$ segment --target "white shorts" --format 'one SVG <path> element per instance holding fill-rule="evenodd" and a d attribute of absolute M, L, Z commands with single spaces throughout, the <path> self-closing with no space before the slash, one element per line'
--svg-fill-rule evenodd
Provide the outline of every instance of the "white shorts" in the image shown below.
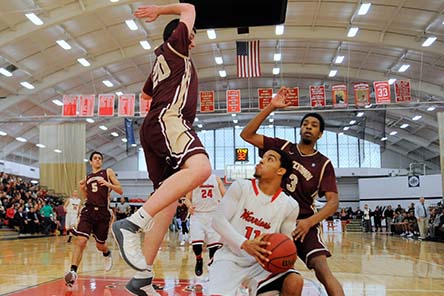
<path fill-rule="evenodd" d="M 285 272 L 273 275 L 269 272 L 263 269 L 258 263 L 248 266 L 243 267 L 230 260 L 221 260 L 213 262 L 209 269 L 209 295 L 215 295 L 232 296 L 243 295 L 240 291 L 245 284 L 249 289 L 249 295 L 256 295 L 256 291 L 261 288 L 272 283 L 290 272 L 299 273 L 295 270 L 291 269 Z"/>
<path fill-rule="evenodd" d="M 65 227 L 67 229 L 71 229 L 76 226 L 77 226 L 78 220 L 78 214 L 76 213 L 68 213 L 66 214 Z"/>
<path fill-rule="evenodd" d="M 207 247 L 211 247 L 213 245 L 221 245 L 220 240 L 220 236 L 211 226 L 213 215 L 211 212 L 201 212 L 199 213 L 195 213 L 191 215 L 190 222 L 190 233 L 192 244 L 202 244 L 206 243 Z"/>

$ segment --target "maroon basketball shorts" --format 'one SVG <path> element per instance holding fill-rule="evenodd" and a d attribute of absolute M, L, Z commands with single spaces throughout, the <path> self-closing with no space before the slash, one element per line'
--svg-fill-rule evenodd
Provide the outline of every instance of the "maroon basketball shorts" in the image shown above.
<path fill-rule="evenodd" d="M 310 259 L 317 256 L 324 255 L 330 258 L 331 254 L 324 243 L 321 237 L 322 233 L 320 224 L 315 226 L 311 227 L 309 231 L 306 235 L 304 239 L 303 243 L 301 243 L 300 239 L 295 242 L 297 250 L 298 256 L 301 260 L 303 260 L 306 265 L 311 270 L 313 267 L 309 265 Z"/>
<path fill-rule="evenodd" d="M 96 242 L 102 244 L 106 241 L 108 234 L 110 225 L 111 217 L 111 210 L 106 207 L 85 206 L 81 211 L 78 224 L 76 228 L 74 229 L 74 233 L 79 236 L 83 236 L 87 238 L 92 234 L 95 238 Z"/>
<path fill-rule="evenodd" d="M 161 120 L 154 122 L 149 122 L 145 121 L 140 131 L 140 139 L 144 152 L 149 175 L 154 185 L 156 190 L 164 180 L 180 169 L 187 159 L 193 155 L 198 154 L 207 154 L 203 145 L 194 130 L 188 126 L 184 120 L 176 116 L 164 116 Z"/>

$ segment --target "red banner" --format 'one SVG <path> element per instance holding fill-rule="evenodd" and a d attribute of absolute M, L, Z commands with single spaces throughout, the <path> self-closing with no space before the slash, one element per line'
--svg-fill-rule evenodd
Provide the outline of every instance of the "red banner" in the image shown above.
<path fill-rule="evenodd" d="M 411 102 L 411 89 L 410 80 L 396 80 L 395 85 L 395 89 L 396 101 L 397 103 L 404 102 Z"/>
<path fill-rule="evenodd" d="M 348 106 L 348 102 L 347 85 L 343 84 L 335 84 L 337 85 L 332 85 L 332 96 L 333 106 L 336 107 L 346 107 Z"/>
<path fill-rule="evenodd" d="M 325 106 L 326 95 L 325 94 L 325 86 L 323 85 L 319 85 L 321 86 L 310 86 L 310 96 L 311 106 L 314 107 L 321 107 Z"/>
<path fill-rule="evenodd" d="M 123 94 L 119 96 L 118 115 L 119 116 L 134 116 L 135 110 L 135 94 Z"/>
<path fill-rule="evenodd" d="M 356 83 L 355 82 L 354 87 L 355 105 L 358 107 L 362 107 L 370 104 L 370 87 L 368 83 Z"/>
<path fill-rule="evenodd" d="M 146 100 L 142 98 L 142 94 L 139 94 L 139 112 L 140 116 L 141 116 L 145 117 L 148 112 L 149 112 L 152 101 L 152 99 L 148 100 Z"/>
<path fill-rule="evenodd" d="M 227 108 L 227 112 L 230 113 L 237 113 L 241 112 L 241 94 L 240 90 L 227 90 L 226 92 Z"/>
<path fill-rule="evenodd" d="M 288 106 L 297 107 L 299 106 L 299 88 L 297 87 L 293 87 L 295 88 L 289 88 L 289 92 L 287 95 L 286 103 L 290 103 L 290 105 Z"/>
<path fill-rule="evenodd" d="M 201 91 L 199 92 L 200 104 L 200 112 L 214 112 L 215 104 L 214 106 L 215 99 L 214 101 L 215 95 L 214 91 Z"/>
<path fill-rule="evenodd" d="M 258 89 L 258 102 L 259 108 L 260 110 L 264 109 L 267 105 L 269 105 L 272 99 L 273 92 L 272 88 L 266 88 L 264 89 Z"/>
<path fill-rule="evenodd" d="M 95 95 L 93 94 L 89 95 L 80 95 L 79 106 L 79 116 L 82 117 L 90 117 L 94 116 L 94 115 Z"/>
<path fill-rule="evenodd" d="M 99 104 L 98 115 L 101 116 L 113 116 L 114 114 L 114 105 L 115 95 L 113 94 L 99 94 Z"/>
<path fill-rule="evenodd" d="M 377 81 L 372 84 L 374 84 L 375 98 L 376 104 L 387 104 L 391 103 L 390 86 L 388 82 L 389 81 L 381 81 L 377 82 Z"/>
<path fill-rule="evenodd" d="M 63 98 L 63 106 L 62 115 L 71 117 L 73 116 L 77 116 L 77 107 L 79 96 L 80 95 L 64 95 Z"/>

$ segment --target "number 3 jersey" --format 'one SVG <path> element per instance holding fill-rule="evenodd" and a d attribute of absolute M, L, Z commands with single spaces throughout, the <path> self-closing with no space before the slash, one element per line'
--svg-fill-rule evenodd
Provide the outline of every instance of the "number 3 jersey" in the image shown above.
<path fill-rule="evenodd" d="M 192 204 L 194 208 L 195 212 L 210 212 L 215 211 L 217 206 L 222 198 L 221 192 L 220 192 L 217 180 L 215 175 L 210 175 L 210 177 L 200 186 L 193 190 L 192 195 Z"/>
<path fill-rule="evenodd" d="M 232 227 L 217 226 L 218 221 L 213 221 L 213 226 L 222 237 L 221 241 L 225 246 L 215 254 L 215 260 L 233 260 L 242 266 L 247 266 L 256 263 L 256 259 L 239 248 L 245 239 L 253 239 L 262 234 L 281 232 L 291 237 L 291 233 L 296 226 L 296 221 L 299 211 L 299 205 L 295 200 L 286 194 L 280 189 L 272 196 L 263 193 L 259 188 L 257 179 L 252 180 L 236 180 L 229 188 L 221 202 L 218 211 L 222 210 L 226 218 Z"/>

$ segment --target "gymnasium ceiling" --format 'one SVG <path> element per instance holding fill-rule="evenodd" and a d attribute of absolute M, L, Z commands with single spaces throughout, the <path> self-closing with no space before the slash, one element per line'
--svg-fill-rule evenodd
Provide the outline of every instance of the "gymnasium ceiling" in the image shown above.
<path fill-rule="evenodd" d="M 303 112 L 309 110 L 307 97 L 309 84 L 321 84 L 330 85 L 344 82 L 349 85 L 349 96 L 353 99 L 352 88 L 353 82 L 387 80 L 391 78 L 411 79 L 414 103 L 400 105 L 376 106 L 359 110 L 353 107 L 343 110 L 323 110 L 329 130 L 358 136 L 363 131 L 361 121 L 366 119 L 365 139 L 381 144 L 381 135 L 387 134 L 385 149 L 407 156 L 413 162 L 424 162 L 429 169 L 439 169 L 439 145 L 436 112 L 444 108 L 444 44 L 444 2 L 440 0 L 374 0 L 367 15 L 358 15 L 361 0 L 288 0 L 284 35 L 275 35 L 275 26 L 250 27 L 249 34 L 239 35 L 236 28 L 216 29 L 217 38 L 210 41 L 205 30 L 198 30 L 197 47 L 193 50 L 192 57 L 199 73 L 200 90 L 216 90 L 216 112 L 212 114 L 198 114 L 200 130 L 238 125 L 242 127 L 257 111 L 257 87 L 273 87 L 275 91 L 282 85 L 300 87 L 302 107 L 298 110 L 275 112 L 273 125 L 298 125 Z M 8 135 L 0 136 L 0 159 L 38 166 L 39 124 L 66 122 L 61 116 L 61 108 L 52 102 L 56 99 L 61 100 L 63 94 L 80 94 L 120 92 L 138 93 L 152 66 L 153 58 L 152 49 L 144 50 L 139 41 L 147 40 L 153 48 L 160 44 L 163 27 L 172 18 L 160 17 L 156 22 L 148 24 L 136 19 L 137 29 L 132 32 L 124 21 L 130 19 L 136 8 L 152 1 L 68 0 L 2 0 L 0 4 L 0 67 L 5 68 L 12 64 L 17 68 L 10 78 L 0 74 L 0 130 Z M 87 152 L 97 149 L 103 152 L 108 160 L 105 165 L 111 165 L 135 153 L 139 147 L 128 149 L 120 139 L 125 136 L 123 118 L 96 118 L 94 123 L 87 123 Z M 262 78 L 240 79 L 236 77 L 235 40 L 261 39 Z M 225 112 L 225 89 L 242 89 L 242 113 L 237 116 L 238 124 L 233 123 L 233 117 Z M 33 11 L 44 23 L 39 26 L 35 25 L 24 16 Z M 360 27 L 356 37 L 346 37 L 350 26 Z M 422 43 L 431 35 L 438 37 L 430 47 L 423 47 Z M 72 47 L 65 51 L 57 44 L 56 40 L 65 40 Z M 76 61 L 85 57 L 91 64 L 85 68 Z M 397 72 L 402 64 L 411 65 L 405 73 Z M 216 65 L 214 56 L 223 56 L 223 65 Z M 36 88 L 29 90 L 20 84 L 25 80 Z M 337 55 L 345 56 L 342 64 L 334 64 Z M 276 52 L 281 53 L 282 61 L 274 62 L 273 57 Z M 337 76 L 330 78 L 328 74 L 331 69 L 339 70 Z M 219 78 L 219 70 L 226 70 L 227 77 Z M 281 67 L 278 75 L 271 74 L 274 67 Z M 106 87 L 102 80 L 110 80 L 114 86 Z M 366 112 L 363 118 L 355 118 L 358 111 Z M 155 4 L 176 3 L 169 0 L 159 1 Z M 28 142 L 18 142 L 16 137 L 24 137 Z M 99 130 L 100 125 L 108 126 L 108 131 Z M 136 124 L 137 136 L 141 117 Z M 411 119 L 417 115 L 423 116 L 418 120 Z M 110 132 L 117 132 L 119 137 L 112 136 Z M 344 126 L 350 126 L 349 131 L 343 131 Z M 355 125 L 349 123 L 353 119 L 358 121 Z M 409 124 L 407 128 L 399 128 L 403 124 Z M 388 135 L 395 130 L 397 135 Z"/>

